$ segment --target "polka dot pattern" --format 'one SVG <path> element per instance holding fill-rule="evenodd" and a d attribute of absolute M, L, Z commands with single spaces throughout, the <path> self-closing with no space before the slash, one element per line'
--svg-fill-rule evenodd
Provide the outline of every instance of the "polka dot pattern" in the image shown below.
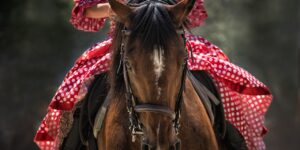
<path fill-rule="evenodd" d="M 262 139 L 262 135 L 266 133 L 266 129 L 264 126 L 264 115 L 272 100 L 272 96 L 266 86 L 245 70 L 229 62 L 229 61 L 225 54 L 218 48 L 199 36 L 189 35 L 188 39 L 193 49 L 193 53 L 195 61 L 189 60 L 189 68 L 192 70 L 207 70 L 213 78 L 220 92 L 224 107 L 225 114 L 225 118 L 233 124 L 240 132 L 246 140 L 247 145 L 250 150 L 263 150 L 266 148 Z"/>
<path fill-rule="evenodd" d="M 61 119 L 64 111 L 72 111 L 76 102 L 80 101 L 86 95 L 88 87 L 96 74 L 102 73 L 108 71 L 109 67 L 109 63 L 111 58 L 111 53 L 108 53 L 111 42 L 111 38 L 105 41 L 97 44 L 92 47 L 85 52 L 76 62 L 74 66 L 68 73 L 61 84 L 51 102 L 49 106 L 47 114 L 43 120 L 38 130 L 34 140 L 41 149 L 46 150 L 54 150 L 58 149 L 61 143 L 63 137 L 62 136 Z M 70 122 L 71 118 L 65 118 L 69 120 Z M 93 55 L 93 57 L 90 56 Z"/>
<path fill-rule="evenodd" d="M 192 28 L 197 27 L 202 25 L 204 21 L 208 16 L 206 11 L 204 7 L 204 0 L 196 0 L 196 1 L 193 8 L 189 14 L 188 16 L 190 23 L 190 27 Z"/>
<path fill-rule="evenodd" d="M 96 32 L 99 31 L 100 28 L 102 28 L 105 22 L 106 18 L 93 18 L 85 17 L 84 14 L 84 10 L 89 7 L 96 5 L 96 4 L 101 3 L 108 2 L 105 0 L 74 0 L 75 3 L 70 20 L 70 23 L 76 28 L 80 30 L 92 32 Z"/>
<path fill-rule="evenodd" d="M 187 35 L 187 38 L 193 49 L 193 53 L 194 61 L 190 60 L 188 61 L 189 69 L 194 70 L 206 70 L 213 78 L 220 92 L 224 107 L 225 115 L 226 119 L 232 123 L 240 132 L 246 140 L 248 148 L 251 150 L 263 150 L 265 147 L 262 136 L 266 131 L 264 124 L 264 115 L 268 108 L 272 99 L 272 96 L 266 86 L 246 71 L 243 69 L 229 62 L 227 56 L 218 48 L 200 36 Z M 85 96 L 88 88 L 95 75 L 109 70 L 109 65 L 111 58 L 111 54 L 108 49 L 111 45 L 111 39 L 108 39 L 91 47 L 77 60 L 73 68 L 69 71 L 60 87 L 58 89 L 49 106 L 48 112 L 36 134 L 35 141 L 41 149 L 53 150 L 58 149 L 63 137 L 61 135 L 62 126 L 61 121 L 62 115 L 64 111 L 72 111 L 75 104 Z"/>

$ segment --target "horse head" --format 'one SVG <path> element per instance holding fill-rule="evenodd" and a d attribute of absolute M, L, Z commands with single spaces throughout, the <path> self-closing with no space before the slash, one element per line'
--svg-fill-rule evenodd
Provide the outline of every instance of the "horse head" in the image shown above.
<path fill-rule="evenodd" d="M 187 51 L 185 47 L 185 42 L 183 25 L 194 4 L 195 0 L 184 0 L 175 4 L 158 0 L 149 0 L 137 3 L 124 4 L 115 0 L 108 0 L 112 9 L 116 14 L 119 21 L 123 26 L 120 36 L 122 36 L 119 41 L 120 47 L 120 58 L 121 62 L 119 68 L 126 87 L 127 107 L 131 124 L 130 129 L 134 137 L 138 134 L 140 134 L 143 149 L 178 149 L 180 140 L 177 136 L 180 111 L 180 105 L 185 78 L 185 74 L 187 67 Z"/>

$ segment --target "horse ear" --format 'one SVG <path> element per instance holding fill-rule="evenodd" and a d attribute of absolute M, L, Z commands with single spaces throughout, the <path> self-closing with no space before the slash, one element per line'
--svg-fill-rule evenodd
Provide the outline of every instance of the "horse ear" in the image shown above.
<path fill-rule="evenodd" d="M 109 3 L 111 8 L 113 11 L 117 16 L 120 22 L 124 23 L 125 25 L 128 24 L 128 19 L 129 15 L 133 12 L 133 9 L 126 5 L 116 0 L 108 0 Z"/>
<path fill-rule="evenodd" d="M 183 0 L 174 5 L 169 5 L 168 9 L 171 14 L 173 15 L 175 23 L 178 24 L 182 24 L 185 19 L 192 9 L 194 5 L 195 1 L 196 0 Z"/>

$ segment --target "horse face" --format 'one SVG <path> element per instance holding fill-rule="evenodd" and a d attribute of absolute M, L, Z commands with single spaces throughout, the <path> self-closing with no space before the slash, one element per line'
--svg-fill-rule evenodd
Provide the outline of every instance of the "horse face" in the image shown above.
<path fill-rule="evenodd" d="M 128 70 L 128 74 L 130 82 L 137 104 L 152 104 L 166 106 L 175 111 L 175 104 L 178 92 L 181 85 L 181 78 L 183 70 L 183 66 L 185 55 L 184 44 L 183 40 L 176 33 L 175 36 L 167 48 L 160 47 L 155 44 L 152 49 L 146 48 L 141 44 L 143 39 L 138 37 L 128 38 L 128 43 L 125 49 L 125 64 Z M 178 141 L 173 125 L 172 119 L 168 116 L 164 114 L 149 112 L 139 113 L 139 118 L 143 126 L 144 136 L 143 142 L 147 143 L 148 147 L 155 149 L 168 149 Z"/>
<path fill-rule="evenodd" d="M 149 1 L 145 5 L 141 5 L 136 7 L 130 7 L 113 0 L 110 0 L 111 7 L 115 12 L 127 28 L 132 31 L 131 35 L 122 40 L 126 43 L 124 49 L 124 63 L 127 69 L 129 80 L 133 93 L 137 100 L 136 104 L 151 104 L 165 106 L 173 110 L 175 109 L 175 104 L 181 83 L 183 72 L 183 68 L 184 60 L 186 56 L 185 45 L 184 41 L 176 31 L 176 27 L 179 26 L 190 10 L 186 5 L 194 1 L 185 0 L 175 5 L 168 5 L 153 1 Z M 144 135 L 142 140 L 148 149 L 175 149 L 175 145 L 179 141 L 176 135 L 172 120 L 170 117 L 164 114 L 152 112 L 143 112 L 139 114 L 139 118 L 143 126 Z"/>
<path fill-rule="evenodd" d="M 125 64 L 128 70 L 128 74 L 133 93 L 137 100 L 137 104 L 152 104 L 166 106 L 175 111 L 175 104 L 178 92 L 181 85 L 181 79 L 183 71 L 183 65 L 185 57 L 184 43 L 183 40 L 178 37 L 176 44 L 172 43 L 166 50 L 161 47 L 154 46 L 152 50 L 144 49 L 140 44 L 141 42 L 139 38 L 129 39 L 130 44 L 126 47 L 125 56 L 126 54 Z M 148 143 L 149 147 L 156 149 L 168 149 L 176 143 L 177 139 L 173 125 L 172 119 L 168 116 L 164 114 L 149 112 L 143 112 L 139 114 L 139 118 L 144 127 L 144 142 Z"/>

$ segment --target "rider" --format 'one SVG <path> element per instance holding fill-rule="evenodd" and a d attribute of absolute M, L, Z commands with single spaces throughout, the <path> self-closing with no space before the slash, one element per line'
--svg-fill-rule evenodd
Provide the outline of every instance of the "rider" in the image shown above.
<path fill-rule="evenodd" d="M 249 73 L 243 69 L 231 63 L 226 55 L 217 47 L 202 37 L 190 34 L 185 34 L 188 42 L 187 46 L 193 49 L 193 62 L 190 58 L 188 62 L 188 66 L 190 70 L 203 70 L 209 73 L 213 79 L 220 93 L 221 99 L 223 103 L 226 120 L 230 122 L 238 130 L 245 140 L 247 145 L 248 149 L 266 149 L 262 137 L 266 132 L 264 125 L 264 115 L 268 108 L 272 100 L 272 96 L 268 88 Z M 107 40 L 98 43 L 87 50 L 79 57 L 74 66 L 65 77 L 52 100 L 48 108 L 48 112 L 41 124 L 38 130 L 34 140 L 41 149 L 59 149 L 64 139 L 68 134 L 72 125 L 74 112 L 77 104 L 86 96 L 88 89 L 96 75 L 109 71 L 109 63 L 111 59 L 111 53 L 110 48 L 112 40 L 112 32 L 114 28 L 114 24 L 111 20 L 111 28 Z M 108 17 L 115 16 L 106 0 L 74 0 L 75 4 L 70 21 L 76 29 L 93 32 L 99 31 Z M 193 28 L 201 25 L 208 16 L 204 8 L 204 0 L 196 0 L 194 7 L 188 17 L 190 21 L 189 28 Z"/>

